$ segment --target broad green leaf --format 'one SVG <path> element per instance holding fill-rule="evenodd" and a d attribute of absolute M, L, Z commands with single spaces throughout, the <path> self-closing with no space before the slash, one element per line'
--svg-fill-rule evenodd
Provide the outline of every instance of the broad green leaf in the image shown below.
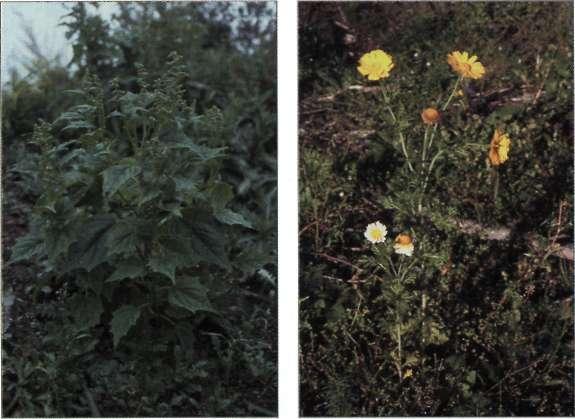
<path fill-rule="evenodd" d="M 135 94 L 131 92 L 127 92 L 126 94 L 122 96 L 119 100 L 121 105 L 121 110 L 122 114 L 128 118 L 136 120 L 143 114 L 147 113 L 148 111 L 147 107 L 153 99 L 153 95 L 141 93 L 139 94 Z"/>
<path fill-rule="evenodd" d="M 195 180 L 190 177 L 184 176 L 174 176 L 173 178 L 177 192 L 186 193 L 198 193 L 197 184 Z"/>
<path fill-rule="evenodd" d="M 144 264 L 139 260 L 135 258 L 130 259 L 125 261 L 120 262 L 115 272 L 105 281 L 110 282 L 119 281 L 128 278 L 135 278 L 140 277 L 144 275 L 146 270 Z"/>
<path fill-rule="evenodd" d="M 225 148 L 210 148 L 202 145 L 196 144 L 190 139 L 186 137 L 185 141 L 180 142 L 170 145 L 170 148 L 175 149 L 184 149 L 190 151 L 198 157 L 201 161 L 205 161 L 221 157 L 225 156 L 224 155 Z"/>
<path fill-rule="evenodd" d="M 163 192 L 159 189 L 142 189 L 139 197 L 137 200 L 137 206 L 141 206 L 161 196 Z"/>
<path fill-rule="evenodd" d="M 13 263 L 24 260 L 28 260 L 35 256 L 39 255 L 45 251 L 44 242 L 42 238 L 31 232 L 28 235 L 18 238 L 12 250 L 11 258 L 10 259 L 10 263 Z"/>
<path fill-rule="evenodd" d="M 125 336 L 129 331 L 136 323 L 140 315 L 140 308 L 130 305 L 125 305 L 114 311 L 113 316 L 111 323 L 111 331 L 113 335 L 114 347 L 118 347 L 117 346 L 121 338 Z"/>
<path fill-rule="evenodd" d="M 221 222 L 225 224 L 232 225 L 240 225 L 247 228 L 253 229 L 253 225 L 240 214 L 233 211 L 229 209 L 223 209 L 215 213 L 215 217 Z"/>
<path fill-rule="evenodd" d="M 54 262 L 58 256 L 62 255 L 67 253 L 69 248 L 73 241 L 73 239 L 65 228 L 50 228 L 46 233 L 46 242 L 50 244 L 46 248 L 47 254 L 50 261 Z"/>
<path fill-rule="evenodd" d="M 91 123 L 87 121 L 77 120 L 78 121 L 73 121 L 66 125 L 62 130 L 62 131 L 78 129 L 85 129 L 90 130 L 95 128 L 95 126 Z"/>
<path fill-rule="evenodd" d="M 190 234 L 189 239 L 190 247 L 196 256 L 207 262 L 216 264 L 224 268 L 229 268 L 229 263 L 224 245 L 225 241 L 225 236 L 223 231 L 214 223 L 191 219 L 186 222 Z"/>
<path fill-rule="evenodd" d="M 160 273 L 166 276 L 172 280 L 172 282 L 175 282 L 175 278 L 176 264 L 173 259 L 164 254 L 164 255 L 152 257 L 148 263 L 149 268 L 154 272 Z"/>
<path fill-rule="evenodd" d="M 211 305 L 207 295 L 207 289 L 201 284 L 197 278 L 185 277 L 179 279 L 174 286 L 169 290 L 168 297 L 169 303 L 173 305 L 187 310 L 193 313 L 200 311 L 205 311 L 217 313 Z"/>
<path fill-rule="evenodd" d="M 141 173 L 141 168 L 133 163 L 131 164 L 125 164 L 113 166 L 102 172 L 103 180 L 103 191 L 106 196 L 111 196 L 115 193 L 129 181 L 137 176 Z"/>
<path fill-rule="evenodd" d="M 139 231 L 140 223 L 130 219 L 124 219 L 113 226 L 107 238 L 107 244 L 110 255 L 122 254 L 123 255 L 134 255 L 137 251 L 137 246 L 140 242 Z"/>
<path fill-rule="evenodd" d="M 183 216 L 181 212 L 182 204 L 178 202 L 173 202 L 175 203 L 169 203 L 165 204 L 161 203 L 158 206 L 159 209 L 169 212 L 171 216 L 182 218 L 182 215 Z"/>
<path fill-rule="evenodd" d="M 197 264 L 198 260 L 187 247 L 185 238 L 178 237 L 177 235 L 174 235 L 169 238 L 164 238 L 159 241 L 160 246 L 160 250 L 149 259 L 148 267 L 154 272 L 160 273 L 170 278 L 175 283 L 175 272 L 177 268 L 188 267 Z"/>
<path fill-rule="evenodd" d="M 77 233 L 79 240 L 71 245 L 68 270 L 80 268 L 90 271 L 98 265 L 106 261 L 108 256 L 107 235 L 110 230 L 114 225 L 115 221 L 114 217 L 110 215 L 99 215 L 94 217 L 90 222 L 82 226 Z"/>
<path fill-rule="evenodd" d="M 86 92 L 82 90 L 75 89 L 71 89 L 69 90 L 65 90 L 61 93 L 68 94 L 84 96 L 86 95 Z"/>
<path fill-rule="evenodd" d="M 104 310 L 100 297 L 92 294 L 88 295 L 80 295 L 76 294 L 72 301 L 72 312 L 76 328 L 77 331 L 86 330 L 96 325 L 100 322 L 100 317 Z"/>
<path fill-rule="evenodd" d="M 229 202 L 233 199 L 234 195 L 231 185 L 222 182 L 218 182 L 210 188 L 209 192 L 212 206 L 216 212 L 222 211 Z"/>
<path fill-rule="evenodd" d="M 199 158 L 199 160 L 205 161 L 225 156 L 224 155 L 225 148 L 212 148 L 198 144 L 186 135 L 179 123 L 175 123 L 170 126 L 163 128 L 159 134 L 160 140 L 165 143 L 169 148 L 176 149 L 182 149 L 190 151 Z"/>

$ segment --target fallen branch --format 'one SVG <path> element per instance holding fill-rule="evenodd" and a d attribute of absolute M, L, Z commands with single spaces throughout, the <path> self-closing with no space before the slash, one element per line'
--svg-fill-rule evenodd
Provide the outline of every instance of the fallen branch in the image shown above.
<path fill-rule="evenodd" d="M 378 93 L 381 89 L 377 86 L 370 86 L 354 85 L 350 85 L 333 93 L 328 95 L 321 96 L 315 100 L 319 102 L 328 102 L 335 101 L 336 97 L 348 91 L 354 91 L 362 93 Z"/>
<path fill-rule="evenodd" d="M 503 226 L 497 227 L 486 227 L 472 220 L 451 220 L 460 230 L 463 234 L 479 235 L 482 239 L 501 241 L 509 240 L 511 236 L 511 228 Z M 572 244 L 570 245 L 562 246 L 557 244 L 553 246 L 551 254 L 570 261 L 574 261 L 574 249 Z M 530 241 L 532 246 L 536 249 L 540 249 L 543 247 L 534 236 Z"/>
<path fill-rule="evenodd" d="M 345 260 L 331 256 L 327 254 L 323 253 L 317 253 L 316 255 L 321 257 L 332 262 L 345 265 L 346 266 L 353 268 L 358 271 L 358 273 L 364 272 L 363 271 L 363 269 Z"/>

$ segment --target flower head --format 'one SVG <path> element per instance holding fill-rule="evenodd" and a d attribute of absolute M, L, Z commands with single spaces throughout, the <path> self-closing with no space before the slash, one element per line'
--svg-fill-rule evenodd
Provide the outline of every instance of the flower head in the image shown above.
<path fill-rule="evenodd" d="M 424 123 L 428 125 L 433 125 L 439 122 L 441 117 L 439 112 L 434 108 L 427 108 L 421 113 L 421 117 Z"/>
<path fill-rule="evenodd" d="M 409 235 L 405 234 L 399 234 L 395 240 L 394 249 L 396 253 L 408 256 L 412 256 L 414 249 L 414 247 L 412 239 Z"/>
<path fill-rule="evenodd" d="M 490 144 L 489 157 L 490 161 L 493 166 L 497 166 L 507 161 L 511 143 L 510 139 L 507 134 L 502 133 L 499 129 L 496 129 L 493 136 Z"/>
<path fill-rule="evenodd" d="M 391 56 L 383 51 L 378 49 L 365 54 L 360 58 L 359 63 L 358 70 L 363 76 L 367 76 L 368 80 L 379 80 L 388 77 L 391 70 L 394 66 L 393 60 Z"/>
<path fill-rule="evenodd" d="M 365 230 L 364 235 L 369 242 L 374 243 L 382 243 L 385 241 L 387 233 L 387 227 L 378 221 L 377 222 L 369 224 Z"/>
<path fill-rule="evenodd" d="M 485 68 L 478 60 L 477 62 L 478 57 L 474 55 L 470 57 L 468 52 L 463 52 L 455 51 L 447 55 L 447 62 L 456 73 L 465 78 L 479 79 L 483 77 L 485 73 Z"/>

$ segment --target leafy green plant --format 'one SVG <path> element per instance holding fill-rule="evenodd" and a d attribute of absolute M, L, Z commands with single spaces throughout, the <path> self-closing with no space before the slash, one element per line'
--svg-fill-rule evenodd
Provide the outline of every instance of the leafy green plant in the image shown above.
<path fill-rule="evenodd" d="M 237 272 L 252 274 L 260 267 L 274 261 L 272 252 L 262 253 L 248 264 L 230 238 L 234 229 L 254 230 L 258 218 L 247 210 L 234 211 L 230 208 L 234 199 L 233 187 L 221 180 L 220 171 L 226 149 L 211 147 L 213 132 L 205 131 L 208 122 L 204 116 L 195 114 L 182 98 L 181 80 L 185 76 L 178 56 L 172 55 L 165 75 L 151 86 L 143 76 L 139 79 L 142 89 L 138 94 L 115 89 L 109 102 L 105 100 L 97 79 L 87 76 L 82 90 L 70 92 L 85 98 L 85 103 L 76 106 L 52 123 L 41 122 L 34 131 L 34 142 L 42 151 L 38 163 L 42 193 L 35 204 L 30 233 L 17 241 L 12 254 L 12 262 L 34 259 L 64 282 L 69 296 L 65 302 L 73 321 L 70 325 L 69 340 L 86 342 L 85 351 L 92 350 L 97 341 L 93 328 L 101 323 L 110 328 L 114 347 L 123 346 L 139 353 L 154 352 L 172 353 L 174 345 L 190 351 L 188 338 L 194 334 L 194 326 L 208 318 L 226 330 L 228 324 L 210 294 Z M 73 133 L 75 138 L 63 142 L 58 139 L 58 133 Z"/>
<path fill-rule="evenodd" d="M 34 205 L 29 234 L 19 239 L 13 249 L 11 263 L 34 261 L 41 266 L 49 283 L 60 283 L 65 293 L 62 301 L 69 320 L 60 319 L 60 330 L 53 332 L 53 338 L 66 343 L 66 355 L 58 361 L 67 365 L 80 365 L 103 345 L 110 345 L 110 350 L 133 353 L 145 372 L 156 367 L 148 361 L 159 355 L 167 367 L 174 367 L 181 354 L 197 354 L 199 340 L 209 324 L 224 339 L 238 339 L 222 305 L 236 276 L 263 275 L 275 287 L 274 275 L 268 271 L 275 261 L 274 251 L 260 242 L 251 249 L 243 249 L 243 242 L 253 240 L 259 226 L 269 224 L 253 212 L 235 203 L 234 187 L 222 180 L 222 165 L 226 156 L 226 148 L 212 146 L 224 124 L 216 108 L 205 115 L 197 114 L 183 99 L 182 83 L 186 76 L 179 56 L 172 54 L 164 77 L 153 83 L 149 82 L 142 67 L 139 79 L 141 90 L 137 93 L 124 91 L 115 86 L 108 100 L 98 79 L 87 75 L 81 89 L 68 92 L 82 98 L 84 103 L 73 107 L 51 123 L 41 122 L 35 128 L 33 142 L 41 151 L 37 160 L 39 189 L 43 191 Z M 257 373 L 257 362 L 268 362 L 259 349 L 245 362 Z M 264 365 L 266 378 L 274 365 Z"/>

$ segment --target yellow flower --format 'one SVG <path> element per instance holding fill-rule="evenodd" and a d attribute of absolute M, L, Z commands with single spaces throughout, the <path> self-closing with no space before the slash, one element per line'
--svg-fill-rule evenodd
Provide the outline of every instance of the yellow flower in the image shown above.
<path fill-rule="evenodd" d="M 408 256 L 412 256 L 414 250 L 414 246 L 412 240 L 410 236 L 406 234 L 399 234 L 395 240 L 394 249 L 396 253 Z"/>
<path fill-rule="evenodd" d="M 440 113 L 434 108 L 427 108 L 421 113 L 421 117 L 424 123 L 428 125 L 432 125 L 438 123 L 440 119 Z"/>
<path fill-rule="evenodd" d="M 490 161 L 493 166 L 497 166 L 507 161 L 511 143 L 510 139 L 507 134 L 502 133 L 499 129 L 496 129 L 493 136 L 490 144 L 489 157 Z"/>
<path fill-rule="evenodd" d="M 470 57 L 468 52 L 463 52 L 455 51 L 447 55 L 447 62 L 456 73 L 465 78 L 479 79 L 483 77 L 485 73 L 485 68 L 478 60 L 477 62 L 478 57 L 474 55 Z"/>
<path fill-rule="evenodd" d="M 413 376 L 413 370 L 411 369 L 407 369 L 404 374 L 403 378 L 405 379 Z"/>
<path fill-rule="evenodd" d="M 382 243 L 385 241 L 387 233 L 387 227 L 378 221 L 377 222 L 369 224 L 365 230 L 364 235 L 369 242 L 374 243 Z"/>
<path fill-rule="evenodd" d="M 363 76 L 367 76 L 369 80 L 379 80 L 388 77 L 390 72 L 394 65 L 392 57 L 388 54 L 381 50 L 374 50 L 365 54 L 360 58 L 359 63 L 358 70 Z"/>

